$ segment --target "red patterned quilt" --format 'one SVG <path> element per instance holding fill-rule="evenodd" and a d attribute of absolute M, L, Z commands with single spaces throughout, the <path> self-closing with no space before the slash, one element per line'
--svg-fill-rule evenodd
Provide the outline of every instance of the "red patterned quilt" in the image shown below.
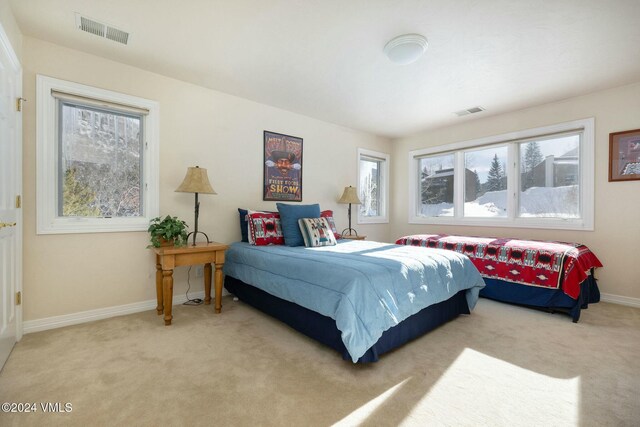
<path fill-rule="evenodd" d="M 453 250 L 468 256 L 483 277 L 503 280 L 531 286 L 559 289 L 572 298 L 577 299 L 580 293 L 580 283 L 586 279 L 591 268 L 602 267 L 601 263 L 595 255 L 587 246 L 574 243 L 533 241 L 504 238 L 487 238 L 460 236 L 451 236 L 442 234 L 434 235 L 423 234 L 403 237 L 397 240 L 396 244 L 420 246 Z"/>

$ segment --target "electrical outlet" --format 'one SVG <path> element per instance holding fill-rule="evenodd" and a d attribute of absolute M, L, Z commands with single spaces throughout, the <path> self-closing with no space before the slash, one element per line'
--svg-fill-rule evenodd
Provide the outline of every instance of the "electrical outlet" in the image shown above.
<path fill-rule="evenodd" d="M 195 274 L 196 278 L 202 278 L 203 276 L 203 266 L 196 266 L 195 270 Z"/>

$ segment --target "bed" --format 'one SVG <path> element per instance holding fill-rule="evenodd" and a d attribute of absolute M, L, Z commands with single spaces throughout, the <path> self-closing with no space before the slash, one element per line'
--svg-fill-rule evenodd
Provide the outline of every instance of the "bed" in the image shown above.
<path fill-rule="evenodd" d="M 504 302 L 568 313 L 576 323 L 579 319 L 582 309 L 588 308 L 588 304 L 599 302 L 600 295 L 594 275 L 595 268 L 602 267 L 602 263 L 587 246 L 575 243 L 534 241 L 503 238 L 490 238 L 448 235 L 444 234 L 420 234 L 401 237 L 396 242 L 397 244 L 431 248 L 439 248 L 465 254 L 469 257 L 485 280 L 486 286 L 480 292 L 480 296 Z"/>
<path fill-rule="evenodd" d="M 343 358 L 355 362 L 375 362 L 383 354 L 413 339 L 462 314 L 469 314 L 475 305 L 484 281 L 467 256 L 440 249 L 425 249 L 366 241 L 339 240 L 337 245 L 321 247 L 290 247 L 282 245 L 256 246 L 242 242 L 233 243 L 227 251 L 224 268 L 226 289 L 241 300 L 281 320 L 295 329 L 337 350 Z"/>

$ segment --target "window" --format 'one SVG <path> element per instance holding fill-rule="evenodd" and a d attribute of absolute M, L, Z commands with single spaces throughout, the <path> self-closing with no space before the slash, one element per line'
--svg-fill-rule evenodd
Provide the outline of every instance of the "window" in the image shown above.
<path fill-rule="evenodd" d="M 410 223 L 479 225 L 592 230 L 594 205 L 594 122 L 592 118 L 556 125 L 410 152 Z"/>
<path fill-rule="evenodd" d="M 37 217 L 39 234 L 120 231 L 146 231 L 150 219 L 158 214 L 158 106 L 156 102 L 42 76 L 37 77 Z"/>
<path fill-rule="evenodd" d="M 420 214 L 429 217 L 450 216 L 454 215 L 453 193 L 454 189 L 454 158 L 453 154 L 444 154 L 425 157 L 419 160 L 420 176 Z"/>
<path fill-rule="evenodd" d="M 359 205 L 358 216 L 358 223 L 384 223 L 388 222 L 388 197 L 389 175 L 388 171 L 389 155 L 373 151 L 362 149 L 358 149 L 358 187 L 359 197 L 362 203 Z"/>
<path fill-rule="evenodd" d="M 464 151 L 465 177 L 464 188 L 465 194 L 464 217 L 507 217 L 507 167 L 508 147 L 504 145 L 497 145 L 491 147 Z"/>
<path fill-rule="evenodd" d="M 520 217 L 539 217 L 580 218 L 579 173 L 580 167 L 580 133 L 554 137 L 541 140 L 537 139 L 519 144 L 520 164 L 519 174 L 521 178 L 518 213 Z"/>

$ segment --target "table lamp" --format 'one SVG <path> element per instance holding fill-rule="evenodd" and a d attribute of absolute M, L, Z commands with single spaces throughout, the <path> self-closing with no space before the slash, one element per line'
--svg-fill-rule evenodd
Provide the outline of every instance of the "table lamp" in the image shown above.
<path fill-rule="evenodd" d="M 357 188 L 350 186 L 347 187 L 345 187 L 344 191 L 341 197 L 337 202 L 343 204 L 348 204 L 348 211 L 349 227 L 345 229 L 341 232 L 342 235 L 353 236 L 353 235 L 357 236 L 356 230 L 351 227 L 351 204 L 362 204 L 357 194 Z"/>
<path fill-rule="evenodd" d="M 217 194 L 213 189 L 208 178 L 206 169 L 197 167 L 189 167 L 183 181 L 175 191 L 180 192 L 195 193 L 195 226 L 194 231 L 190 232 L 187 237 L 187 241 L 192 234 L 193 236 L 193 246 L 196 246 L 196 240 L 197 234 L 203 234 L 207 240 L 207 243 L 210 243 L 208 236 L 203 232 L 198 231 L 199 204 L 198 197 L 198 193 L 211 194 Z"/>

